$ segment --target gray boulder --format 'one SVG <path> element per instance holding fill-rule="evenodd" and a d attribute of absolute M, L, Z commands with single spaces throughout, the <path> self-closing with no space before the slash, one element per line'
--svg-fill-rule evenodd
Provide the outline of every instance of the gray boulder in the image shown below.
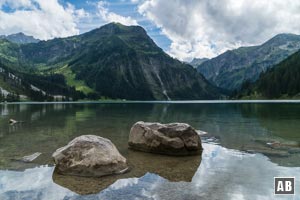
<path fill-rule="evenodd" d="M 189 125 L 184 123 L 176 123 L 164 124 L 156 123 L 140 122 L 136 122 L 132 127 L 130 131 L 129 140 L 128 144 L 131 149 L 147 152 L 163 154 L 172 155 L 180 155 L 178 156 L 201 154 L 202 150 L 201 140 L 195 129 Z"/>
<path fill-rule="evenodd" d="M 82 176 L 97 177 L 114 174 L 118 174 L 126 172 L 128 168 L 127 165 L 126 160 L 119 152 L 113 143 L 108 139 L 93 135 L 84 135 L 74 139 L 67 145 L 63 147 L 58 149 L 54 152 L 52 156 L 56 165 L 56 171 L 61 174 L 70 175 Z"/>

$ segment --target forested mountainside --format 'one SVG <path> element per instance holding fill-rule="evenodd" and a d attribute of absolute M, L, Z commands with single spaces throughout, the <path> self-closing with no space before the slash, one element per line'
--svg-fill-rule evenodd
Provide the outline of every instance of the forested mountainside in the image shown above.
<path fill-rule="evenodd" d="M 0 59 L 1 63 L 11 69 L 24 74 L 40 77 L 52 77 L 55 75 L 60 78 L 59 85 L 65 88 L 73 88 L 77 91 L 83 93 L 86 97 L 122 99 L 136 100 L 201 99 L 217 99 L 222 97 L 222 91 L 218 88 L 211 84 L 191 66 L 172 58 L 156 45 L 143 28 L 138 26 L 127 26 L 117 23 L 111 23 L 81 35 L 64 38 L 59 38 L 47 41 L 41 41 L 37 43 L 19 44 L 10 42 L 7 40 L 0 40 Z M 67 95 L 63 92 L 51 90 L 47 91 L 50 95 Z M 35 87 L 43 88 L 38 82 Z"/>
<path fill-rule="evenodd" d="M 254 83 L 246 82 L 242 87 L 241 91 L 237 94 L 235 94 L 236 97 L 241 98 L 266 99 L 291 98 L 295 98 L 300 99 L 300 50 L 277 65 L 263 73 L 261 75 L 258 80 Z"/>

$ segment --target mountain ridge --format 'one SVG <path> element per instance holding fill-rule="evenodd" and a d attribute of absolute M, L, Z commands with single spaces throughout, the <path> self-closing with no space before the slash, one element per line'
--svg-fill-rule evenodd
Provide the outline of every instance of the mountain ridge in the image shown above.
<path fill-rule="evenodd" d="M 75 89 L 80 89 L 79 83 L 85 84 L 85 88 L 90 88 L 96 96 L 101 97 L 102 96 L 117 99 L 144 100 L 193 99 L 219 99 L 222 95 L 221 90 L 211 84 L 191 66 L 172 58 L 156 45 L 143 28 L 138 26 L 127 26 L 117 23 L 111 23 L 101 27 L 80 35 L 63 38 L 58 38 L 37 43 L 21 44 L 12 48 L 7 47 L 6 49 L 15 49 L 15 51 L 11 50 L 10 57 L 0 57 L 5 64 L 17 70 L 28 73 L 32 72 L 45 75 L 54 74 L 60 74 L 64 76 L 68 83 L 75 83 L 69 87 L 78 87 Z"/>
<path fill-rule="evenodd" d="M 269 68 L 277 64 L 286 58 L 300 49 L 300 36 L 293 34 L 279 34 L 267 41 L 261 45 L 245 47 L 241 47 L 237 49 L 227 51 L 220 55 L 210 60 L 205 62 L 198 66 L 197 70 L 203 74 L 208 80 L 220 87 L 225 89 L 232 90 L 238 90 L 244 82 L 248 80 L 252 82 L 258 79 L 260 73 L 265 71 Z"/>
<path fill-rule="evenodd" d="M 11 42 L 19 44 L 36 43 L 40 41 L 40 40 L 33 37 L 34 36 L 29 36 L 21 32 L 17 33 L 8 35 L 0 35 L 0 39 L 6 39 Z"/>
<path fill-rule="evenodd" d="M 195 68 L 196 68 L 203 63 L 209 60 L 209 58 L 195 58 L 190 62 L 188 63 L 193 66 Z"/>

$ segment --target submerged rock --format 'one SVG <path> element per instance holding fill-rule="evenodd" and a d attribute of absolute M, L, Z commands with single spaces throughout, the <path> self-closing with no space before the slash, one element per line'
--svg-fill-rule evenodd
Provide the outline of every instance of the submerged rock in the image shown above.
<path fill-rule="evenodd" d="M 19 121 L 13 120 L 15 119 L 11 119 L 8 121 L 10 122 L 8 123 L 12 125 L 17 123 Z"/>
<path fill-rule="evenodd" d="M 54 152 L 52 156 L 56 165 L 56 171 L 61 174 L 69 175 L 84 176 L 93 177 L 97 177 L 114 174 L 118 174 L 126 172 L 128 168 L 127 165 L 126 160 L 119 152 L 113 143 L 108 139 L 93 135 L 84 135 L 74 139 L 67 145 L 63 147 L 58 149 Z"/>
<path fill-rule="evenodd" d="M 249 149 L 245 150 L 246 152 L 251 153 L 260 153 L 266 156 L 271 157 L 288 157 L 290 155 L 289 152 L 280 150 L 276 150 L 268 148 L 260 148 L 256 147 L 255 149 Z"/>
<path fill-rule="evenodd" d="M 292 155 L 290 154 L 299 154 L 300 152 L 300 145 L 298 141 L 294 141 L 280 140 L 278 139 L 276 140 L 268 138 L 257 138 L 259 139 L 254 139 L 255 146 L 251 147 L 252 148 L 246 147 L 242 149 L 250 153 L 260 153 L 265 155 L 271 158 L 274 157 L 288 157 Z"/>
<path fill-rule="evenodd" d="M 270 141 L 266 139 L 256 139 L 255 142 L 260 144 L 267 148 L 267 150 L 263 152 L 271 152 L 266 154 L 270 155 L 281 155 L 281 157 L 284 157 L 289 155 L 290 154 L 295 154 L 300 153 L 300 146 L 299 142 L 293 141 L 285 141 L 281 142 L 277 141 Z M 265 154 L 267 153 L 263 153 Z"/>
<path fill-rule="evenodd" d="M 181 181 L 186 182 L 191 182 L 193 177 L 200 165 L 202 157 L 200 155 L 186 156 L 166 156 L 168 155 L 149 153 L 140 151 L 128 150 L 128 158 L 129 166 L 132 166 L 132 170 L 128 174 L 132 174 L 132 177 L 138 177 L 142 176 L 148 172 L 156 174 L 172 182 L 177 182 Z"/>
<path fill-rule="evenodd" d="M 126 156 L 130 170 L 128 173 L 117 175 L 106 176 L 98 178 L 90 177 L 68 176 L 63 175 L 59 174 L 55 170 L 52 177 L 54 182 L 59 185 L 68 189 L 78 194 L 85 195 L 92 194 L 96 194 L 100 192 L 108 187 L 115 182 L 120 179 L 134 178 L 143 176 L 148 173 L 156 174 L 170 181 L 175 182 L 191 182 L 200 164 L 201 160 L 201 156 L 197 155 L 191 156 L 183 156 L 177 157 L 173 156 L 169 156 L 158 154 L 145 153 L 145 152 L 129 150 Z"/>
<path fill-rule="evenodd" d="M 292 154 L 300 153 L 300 148 L 291 148 L 287 151 Z"/>
<path fill-rule="evenodd" d="M 32 162 L 33 161 L 43 153 L 37 152 L 36 153 L 26 156 L 25 156 L 20 159 L 16 159 L 23 162 Z"/>
<path fill-rule="evenodd" d="M 198 134 L 194 128 L 187 124 L 183 123 L 176 123 L 164 124 L 156 123 L 138 122 L 133 125 L 130 131 L 129 140 L 129 147 L 135 150 L 143 151 L 147 152 L 163 154 L 172 155 L 193 155 L 202 153 L 202 149 L 201 140 Z"/>
<path fill-rule="evenodd" d="M 199 136 L 204 136 L 208 135 L 208 133 L 204 131 L 200 130 L 196 130 L 196 132 L 197 132 Z"/>
<path fill-rule="evenodd" d="M 127 164 L 130 168 L 130 172 L 116 175 L 104 176 L 99 178 L 95 177 L 72 176 L 68 176 L 62 175 L 59 171 L 57 167 L 53 173 L 52 177 L 54 182 L 76 193 L 81 195 L 96 194 L 102 191 L 115 182 L 120 179 L 125 179 L 129 178 L 140 177 L 148 173 L 153 173 L 171 181 L 177 182 L 178 181 L 190 182 L 195 174 L 200 164 L 201 160 L 201 156 L 197 155 L 191 156 L 183 156 L 177 157 L 158 154 L 151 154 L 139 151 L 129 150 L 126 156 L 127 160 Z"/>

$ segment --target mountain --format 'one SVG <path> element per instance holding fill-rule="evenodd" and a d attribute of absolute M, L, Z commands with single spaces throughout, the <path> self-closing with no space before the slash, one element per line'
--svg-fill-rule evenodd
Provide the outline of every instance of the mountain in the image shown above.
<path fill-rule="evenodd" d="M 238 98 L 265 98 L 269 99 L 284 98 L 300 98 L 300 50 L 272 68 L 268 69 L 265 73 L 262 73 L 258 80 L 252 84 L 244 84 Z"/>
<path fill-rule="evenodd" d="M 220 87 L 229 90 L 238 90 L 245 81 L 253 82 L 258 79 L 260 73 L 265 71 L 269 68 L 277 64 L 285 59 L 289 56 L 296 52 L 300 49 L 300 36 L 292 34 L 279 34 L 263 44 L 258 46 L 243 47 L 233 50 L 228 51 L 210 60 L 205 62 L 198 66 L 198 71 L 202 73 L 208 80 Z"/>
<path fill-rule="evenodd" d="M 65 81 L 63 76 L 59 74 L 44 75 L 40 75 L 24 73 L 18 72 L 7 67 L 0 62 L 0 101 L 14 101 L 25 100 L 42 101 L 46 100 L 50 101 L 57 100 L 75 100 L 86 97 L 82 92 L 76 91 L 74 87 L 68 86 Z M 62 95 L 56 95 L 60 93 Z"/>
<path fill-rule="evenodd" d="M 6 41 L 0 41 L 0 61 L 11 69 L 27 74 L 33 73 L 42 76 L 58 74 L 63 76 L 67 86 L 72 87 L 86 95 L 93 94 L 93 96 L 117 99 L 144 100 L 191 99 L 216 99 L 222 97 L 220 89 L 212 85 L 200 74 L 191 66 L 172 58 L 165 53 L 157 46 L 142 27 L 136 26 L 125 26 L 118 23 L 111 23 L 81 35 L 64 38 L 59 38 L 47 41 L 42 41 L 38 43 L 22 44 L 17 45 Z"/>
<path fill-rule="evenodd" d="M 40 41 L 40 40 L 33 38 L 35 37 L 25 35 L 25 34 L 21 32 L 19 33 L 13 34 L 5 36 L 6 35 L 0 35 L 0 39 L 6 39 L 11 42 L 19 44 L 36 43 Z"/>
<path fill-rule="evenodd" d="M 206 61 L 210 60 L 207 58 L 194 58 L 189 64 L 193 66 L 195 68 L 196 68 L 200 65 Z"/>

